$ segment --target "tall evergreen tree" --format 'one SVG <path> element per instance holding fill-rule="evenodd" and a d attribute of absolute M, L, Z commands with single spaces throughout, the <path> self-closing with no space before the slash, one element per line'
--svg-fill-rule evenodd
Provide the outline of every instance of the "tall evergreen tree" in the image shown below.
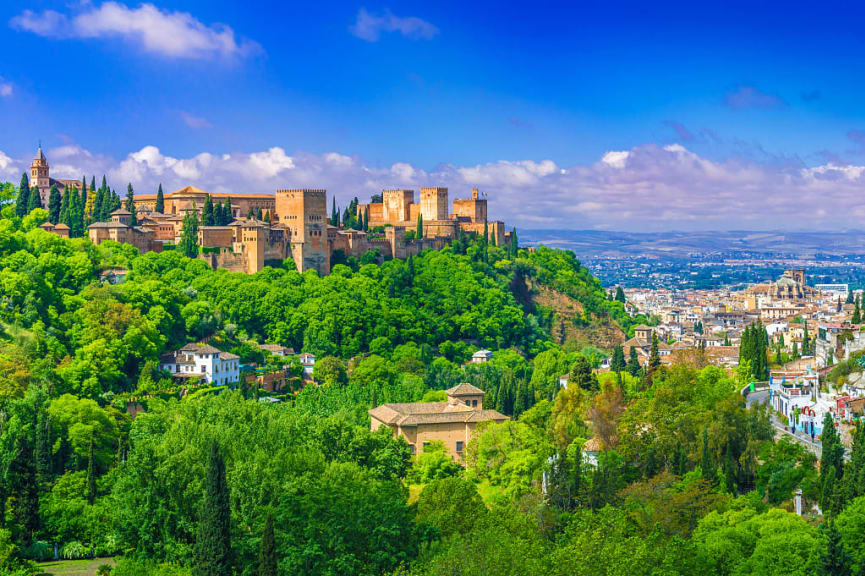
<path fill-rule="evenodd" d="M 88 198 L 89 197 L 87 188 L 86 177 L 82 175 L 81 186 L 82 205 L 85 210 L 85 215 L 88 214 L 86 210 Z"/>
<path fill-rule="evenodd" d="M 198 524 L 198 529 L 193 554 L 193 573 L 197 576 L 228 576 L 232 573 L 231 564 L 229 492 L 224 461 L 219 451 L 218 445 L 214 442 L 211 446 L 205 483 L 205 493 Z"/>
<path fill-rule="evenodd" d="M 51 223 L 56 225 L 60 220 L 60 214 L 62 199 L 58 187 L 53 183 L 50 189 L 48 210 L 49 214 L 49 220 Z"/>
<path fill-rule="evenodd" d="M 231 198 L 227 196 L 224 200 L 223 209 L 223 221 L 222 225 L 228 225 L 234 221 L 234 217 L 232 213 L 231 202 Z"/>
<path fill-rule="evenodd" d="M 35 209 L 39 208 L 43 208 L 41 194 L 38 188 L 34 186 L 31 189 L 28 202 L 28 213 Z"/>
<path fill-rule="evenodd" d="M 614 300 L 622 303 L 625 303 L 626 300 L 624 292 L 622 287 L 617 285 L 616 289 L 615 296 Z"/>
<path fill-rule="evenodd" d="M 817 568 L 817 576 L 851 576 L 853 560 L 846 551 L 840 534 L 835 525 L 834 519 L 831 519 L 819 527 L 823 537 L 822 541 Z"/>
<path fill-rule="evenodd" d="M 626 370 L 626 363 L 624 355 L 622 345 L 617 345 L 614 350 L 611 360 L 611 370 L 617 373 Z"/>
<path fill-rule="evenodd" d="M 854 310 L 851 319 L 851 323 L 856 324 L 862 323 L 861 322 L 860 300 L 857 296 L 854 303 Z"/>
<path fill-rule="evenodd" d="M 519 249 L 518 245 L 517 232 L 514 226 L 511 233 L 511 242 L 510 246 L 511 252 L 511 257 L 515 259 L 518 255 L 518 251 Z"/>
<path fill-rule="evenodd" d="M 215 226 L 214 215 L 214 211 L 212 198 L 208 193 L 205 198 L 205 199 L 201 216 L 201 226 Z"/>
<path fill-rule="evenodd" d="M 830 468 L 834 469 L 837 478 L 840 479 L 843 473 L 843 461 L 844 449 L 834 423 L 834 419 L 831 413 L 827 412 L 824 417 L 821 438 L 822 449 L 820 467 L 821 465 L 821 476 L 825 477 L 825 475 Z"/>
<path fill-rule="evenodd" d="M 154 208 L 157 213 L 164 213 L 165 208 L 164 201 L 164 195 L 163 190 L 161 182 L 158 187 L 157 195 L 155 204 L 155 208 Z"/>
<path fill-rule="evenodd" d="M 262 537 L 259 564 L 258 576 L 277 576 L 277 563 L 272 515 L 269 510 L 266 516 L 264 529 Z"/>
<path fill-rule="evenodd" d="M 335 202 L 335 195 L 332 199 L 332 203 L 331 218 L 330 224 L 333 226 L 339 226 L 339 212 Z"/>
<path fill-rule="evenodd" d="M 702 478 L 713 484 L 717 476 L 715 469 L 712 463 L 712 457 L 709 449 L 708 434 L 706 429 L 704 427 L 702 434 L 701 466 Z"/>
<path fill-rule="evenodd" d="M 198 237 L 198 230 L 199 226 L 196 210 L 192 210 L 187 212 L 183 219 L 180 242 L 178 246 L 181 253 L 186 256 L 192 258 L 197 257 L 199 252 Z"/>
<path fill-rule="evenodd" d="M 16 201 L 16 216 L 23 217 L 28 213 L 28 209 L 30 193 L 29 179 L 26 173 L 22 173 L 21 182 L 20 180 L 18 195 Z"/>
<path fill-rule="evenodd" d="M 95 500 L 97 490 L 96 483 L 96 476 L 94 452 L 94 440 L 92 434 L 89 441 L 88 458 L 87 481 L 87 497 L 88 503 L 92 505 Z"/>
<path fill-rule="evenodd" d="M 635 346 L 631 346 L 629 353 L 629 357 L 627 365 L 627 370 L 632 376 L 636 377 L 639 373 L 641 368 Z"/>
<path fill-rule="evenodd" d="M 652 331 L 652 336 L 649 363 L 649 367 L 651 370 L 655 370 L 659 368 L 661 364 L 660 356 L 659 351 L 659 343 L 658 338 L 656 332 Z"/>
<path fill-rule="evenodd" d="M 125 208 L 130 214 L 130 226 L 137 226 L 136 206 L 134 200 L 134 193 L 132 184 L 129 182 L 127 188 L 127 193 L 126 197 Z"/>
<path fill-rule="evenodd" d="M 423 238 L 423 216 L 419 212 L 418 216 L 416 230 L 416 238 L 419 240 Z"/>

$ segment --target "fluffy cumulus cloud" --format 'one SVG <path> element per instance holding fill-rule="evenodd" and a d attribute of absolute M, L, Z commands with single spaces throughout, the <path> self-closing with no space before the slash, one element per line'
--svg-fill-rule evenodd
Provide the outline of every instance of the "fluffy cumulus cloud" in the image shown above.
<path fill-rule="evenodd" d="M 448 186 L 451 200 L 468 196 L 475 186 L 488 194 L 491 217 L 522 228 L 621 229 L 636 231 L 754 229 L 819 229 L 860 226 L 865 213 L 865 167 L 834 162 L 809 167 L 797 161 L 759 161 L 737 158 L 720 161 L 708 159 L 679 144 L 663 146 L 652 144 L 605 152 L 593 163 L 562 167 L 551 161 L 500 161 L 470 166 L 442 164 L 429 171 L 400 161 L 389 166 L 369 166 L 359 157 L 337 153 L 313 154 L 302 152 L 291 153 L 280 147 L 249 153 L 214 154 L 205 152 L 186 158 L 175 158 L 149 145 L 118 160 L 71 145 L 46 150 L 53 176 L 73 178 L 106 174 L 110 184 L 121 192 L 130 181 L 138 193 L 153 192 L 161 182 L 167 191 L 192 184 L 209 191 L 235 194 L 271 192 L 279 188 L 326 188 L 342 207 L 355 195 L 363 201 L 384 188 L 419 188 L 425 186 Z M 15 182 L 30 163 L 30 157 L 14 158 L 0 151 L 0 178 Z"/>
<path fill-rule="evenodd" d="M 11 97 L 13 93 L 13 87 L 12 83 L 4 80 L 3 77 L 0 77 L 0 97 L 5 98 Z"/>
<path fill-rule="evenodd" d="M 82 4 L 83 8 L 70 15 L 51 10 L 37 12 L 26 10 L 10 20 L 11 27 L 49 38 L 69 38 L 90 39 L 119 38 L 138 46 L 142 51 L 173 59 L 237 59 L 260 51 L 260 46 L 253 41 L 238 38 L 230 27 L 221 24 L 207 25 L 185 12 L 161 10 L 152 4 L 146 3 L 134 8 L 115 2 L 105 2 L 100 5 Z"/>
<path fill-rule="evenodd" d="M 372 14 L 362 7 L 358 13 L 355 23 L 349 27 L 350 32 L 357 37 L 368 42 L 377 42 L 383 33 L 391 33 L 395 32 L 412 39 L 430 39 L 437 35 L 439 31 L 436 26 L 418 17 L 398 17 L 389 10 L 385 10 L 382 14 Z"/>

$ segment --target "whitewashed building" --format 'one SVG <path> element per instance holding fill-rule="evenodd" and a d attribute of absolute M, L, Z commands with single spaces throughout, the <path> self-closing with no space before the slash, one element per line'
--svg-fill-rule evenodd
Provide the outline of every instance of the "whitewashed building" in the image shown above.
<path fill-rule="evenodd" d="M 239 357 L 231 353 L 221 351 L 212 346 L 191 343 L 176 351 L 161 355 L 159 361 L 159 368 L 171 373 L 172 377 L 179 378 L 200 378 L 212 385 L 225 385 L 239 381 Z"/>

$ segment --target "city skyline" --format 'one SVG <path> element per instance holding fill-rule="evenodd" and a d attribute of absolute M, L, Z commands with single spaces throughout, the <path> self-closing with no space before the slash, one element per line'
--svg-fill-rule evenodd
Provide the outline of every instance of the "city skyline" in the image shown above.
<path fill-rule="evenodd" d="M 576 6 L 545 4 L 530 11 L 491 6 L 330 4 L 326 7 L 237 6 L 227 2 L 45 2 L 8 2 L 0 11 L 6 29 L 0 40 L 9 57 L 0 67 L 0 119 L 7 135 L 0 144 L 0 180 L 18 181 L 41 138 L 54 174 L 66 178 L 105 174 L 119 191 L 130 181 L 139 193 L 152 193 L 160 182 L 169 191 L 191 184 L 212 192 L 261 193 L 287 186 L 327 188 L 343 207 L 354 195 L 365 201 L 383 188 L 449 187 L 453 197 L 465 197 L 475 186 L 495 197 L 491 215 L 525 228 L 663 230 L 856 228 L 865 212 L 861 199 L 865 166 L 865 119 L 856 104 L 864 85 L 857 60 L 862 52 L 855 7 L 841 20 L 831 5 L 809 12 L 792 6 L 730 4 L 724 12 L 673 5 L 651 9 L 630 3 Z"/>

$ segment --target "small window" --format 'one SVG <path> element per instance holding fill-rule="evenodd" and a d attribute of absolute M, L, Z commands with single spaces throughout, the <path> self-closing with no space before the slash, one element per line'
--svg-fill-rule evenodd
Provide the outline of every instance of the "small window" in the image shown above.
<path fill-rule="evenodd" d="M 456 444 L 456 452 L 460 455 L 463 451 L 464 446 L 464 442 L 460 441 L 457 441 Z"/>
<path fill-rule="evenodd" d="M 477 407 L 478 400 L 477 402 L 477 400 L 473 400 L 472 403 L 472 407 Z"/>
<path fill-rule="evenodd" d="M 415 446 L 414 444 L 410 444 L 409 446 L 410 450 L 410 452 L 413 456 L 415 453 Z"/>

